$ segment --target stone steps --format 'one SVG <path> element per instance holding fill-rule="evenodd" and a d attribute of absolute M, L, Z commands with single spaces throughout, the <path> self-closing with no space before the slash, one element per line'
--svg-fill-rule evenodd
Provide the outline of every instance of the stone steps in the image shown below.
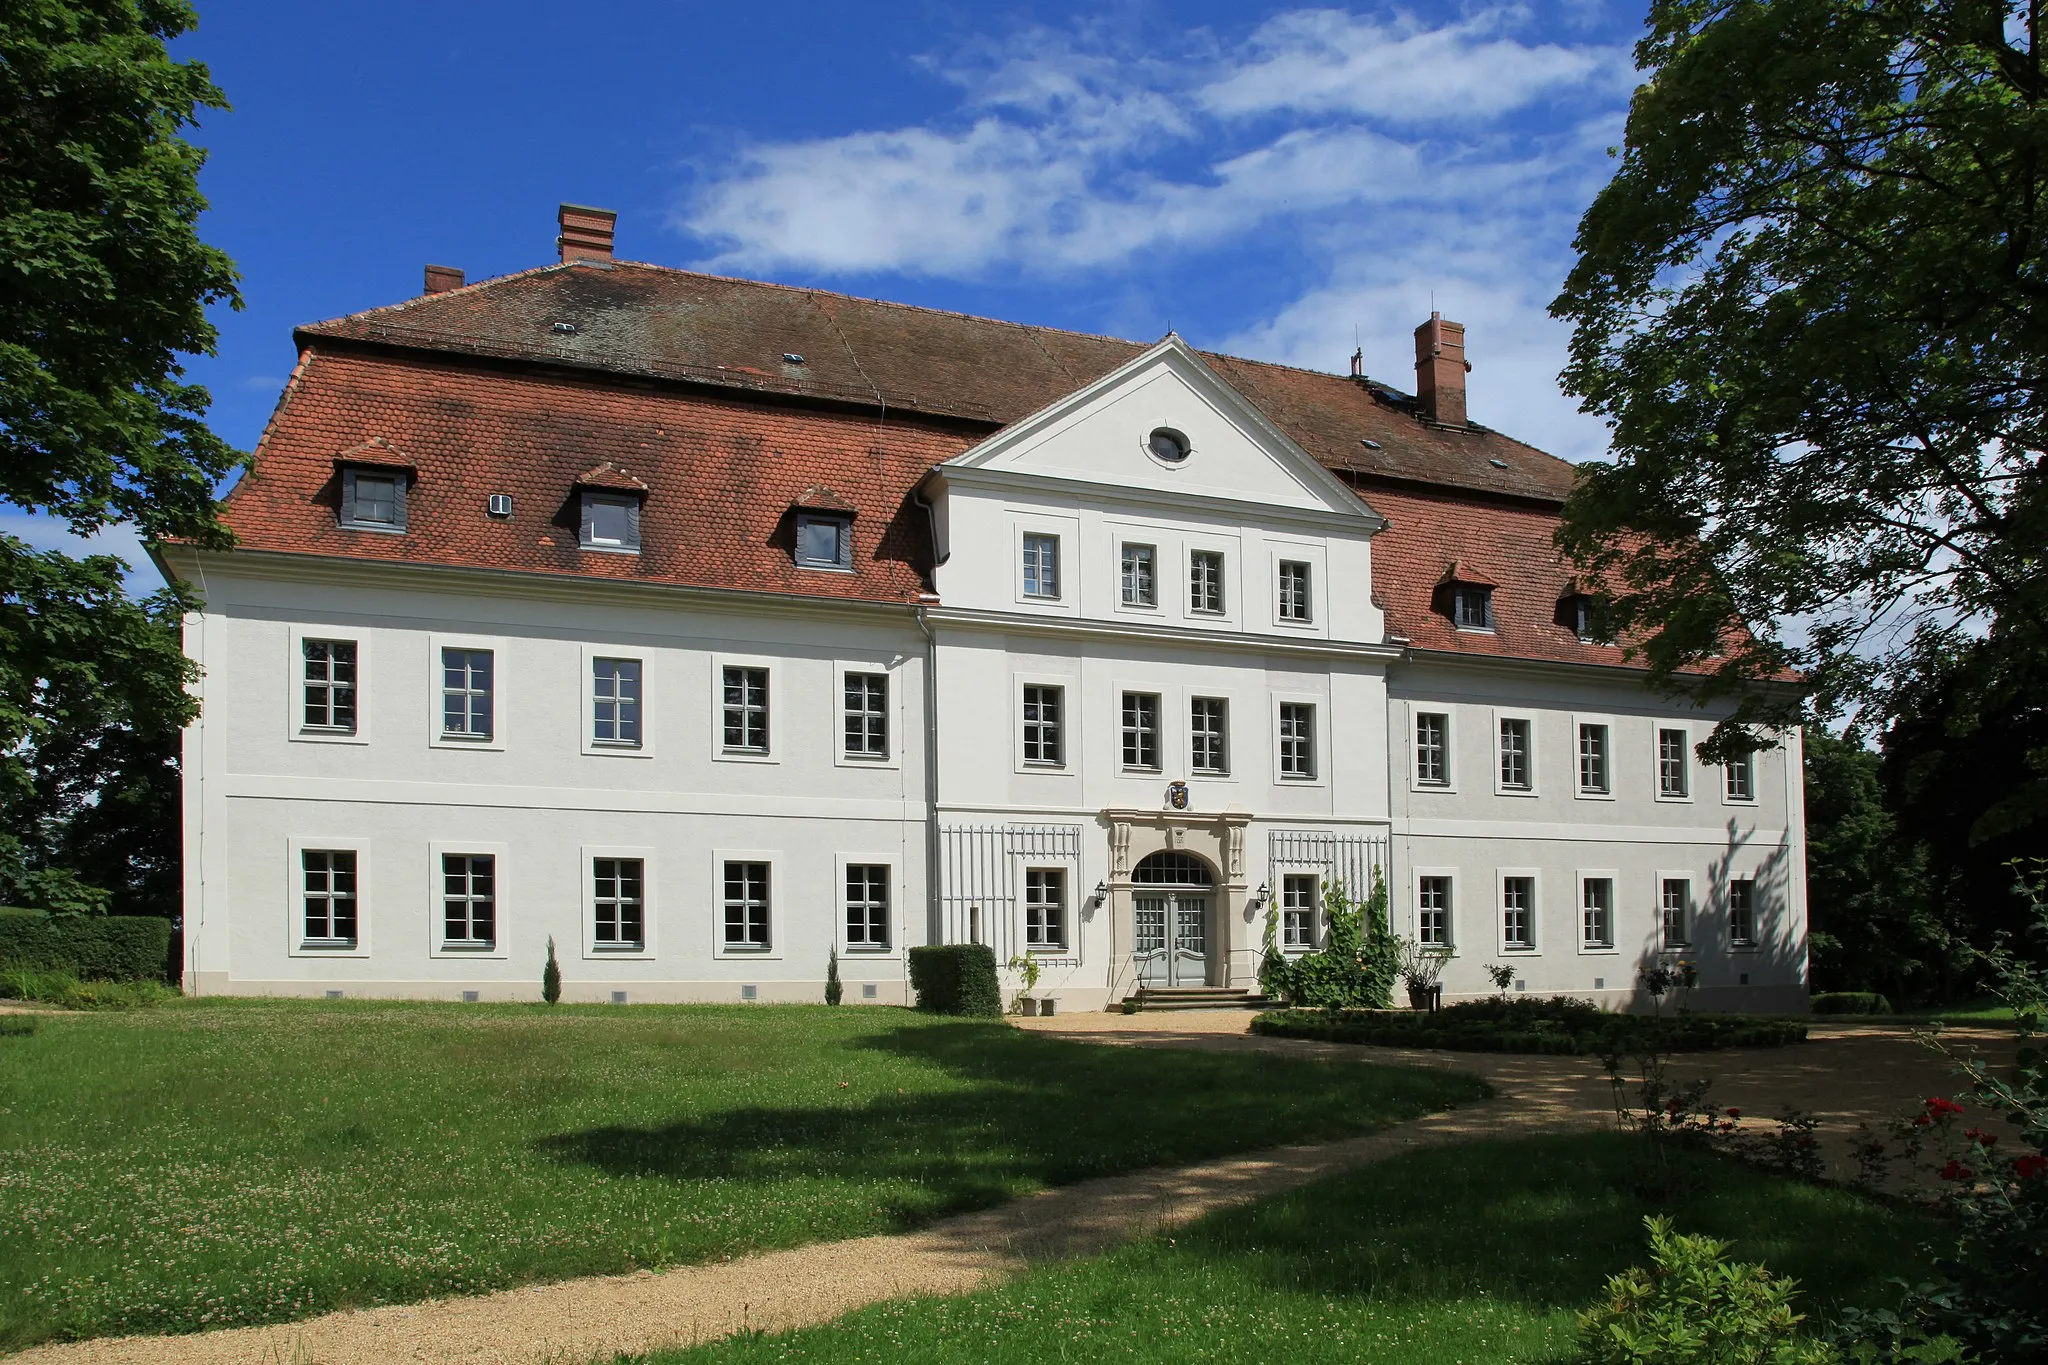
<path fill-rule="evenodd" d="M 1135 995 L 1126 998 L 1125 1004 L 1146 1012 L 1155 1011 L 1237 1009 L 1270 1009 L 1273 1002 L 1261 995 L 1253 995 L 1245 988 L 1191 987 L 1141 987 Z"/>

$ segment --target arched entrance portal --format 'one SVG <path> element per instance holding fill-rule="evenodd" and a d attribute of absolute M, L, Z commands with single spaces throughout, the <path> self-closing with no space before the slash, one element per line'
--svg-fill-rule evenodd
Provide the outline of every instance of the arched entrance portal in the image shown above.
<path fill-rule="evenodd" d="M 1181 851 L 1161 851 L 1143 858 L 1133 870 L 1134 954 L 1141 986 L 1197 986 L 1208 984 L 1210 915 L 1215 898 L 1215 876 L 1200 857 Z"/>

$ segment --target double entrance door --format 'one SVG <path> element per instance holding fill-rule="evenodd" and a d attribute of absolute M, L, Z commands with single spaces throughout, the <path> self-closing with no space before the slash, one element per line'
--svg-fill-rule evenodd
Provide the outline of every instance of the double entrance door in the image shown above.
<path fill-rule="evenodd" d="M 1141 887 L 1134 894 L 1134 951 L 1141 986 L 1199 986 L 1208 984 L 1207 950 L 1211 888 L 1178 889 Z"/>

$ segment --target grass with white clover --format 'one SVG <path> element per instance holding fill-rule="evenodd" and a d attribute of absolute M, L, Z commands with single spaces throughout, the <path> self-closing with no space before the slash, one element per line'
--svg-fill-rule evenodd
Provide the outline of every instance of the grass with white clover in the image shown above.
<path fill-rule="evenodd" d="M 176 1331 L 285 1320 L 344 1306 L 405 1301 L 888 1231 L 1076 1179 L 1269 1145 L 1350 1135 L 1480 1096 L 1478 1081 L 1451 1073 L 1262 1056 L 1081 1046 L 994 1023 L 936 1019 L 893 1008 L 508 1006 L 332 1001 L 198 1000 L 148 1010 L 40 1017 L 33 1031 L 0 1035 L 0 1349 L 54 1337 Z"/>

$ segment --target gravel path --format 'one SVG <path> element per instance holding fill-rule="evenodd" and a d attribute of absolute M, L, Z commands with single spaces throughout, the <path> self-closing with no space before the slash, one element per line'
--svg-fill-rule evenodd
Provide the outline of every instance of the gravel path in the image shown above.
<path fill-rule="evenodd" d="M 907 1234 L 818 1244 L 718 1263 L 567 1281 L 475 1297 L 335 1313 L 297 1323 L 173 1337 L 128 1337 L 41 1346 L 10 1359 L 9 1365 L 382 1365 L 386 1362 L 430 1362 L 434 1365 L 578 1365 L 596 1358 L 710 1340 L 748 1329 L 779 1331 L 824 1322 L 866 1304 L 902 1297 L 965 1293 L 1040 1260 L 1094 1253 L 1124 1240 L 1183 1225 L 1225 1206 L 1287 1190 L 1326 1175 L 1429 1145 L 1495 1135 L 1602 1127 L 1613 1122 L 1609 1087 L 1590 1059 L 1415 1052 L 1251 1037 L 1242 1014 L 1173 1017 L 1077 1016 L 1029 1023 L 1037 1031 L 1114 1045 L 1247 1049 L 1451 1067 L 1478 1073 L 1495 1085 L 1497 1098 L 1381 1132 L 1331 1143 L 1277 1148 L 1175 1169 L 1153 1170 L 1066 1186 Z M 1895 1028 L 1817 1028 L 1806 1048 L 1701 1055 L 1697 1067 L 1716 1076 L 1718 1100 L 1761 1116 L 1788 1105 L 1819 1112 L 1837 1145 L 1858 1120 L 1882 1120 L 1920 1096 L 1951 1090 L 1943 1065 Z M 1989 1051 L 2003 1041 L 1993 1032 L 1967 1036 Z"/>

